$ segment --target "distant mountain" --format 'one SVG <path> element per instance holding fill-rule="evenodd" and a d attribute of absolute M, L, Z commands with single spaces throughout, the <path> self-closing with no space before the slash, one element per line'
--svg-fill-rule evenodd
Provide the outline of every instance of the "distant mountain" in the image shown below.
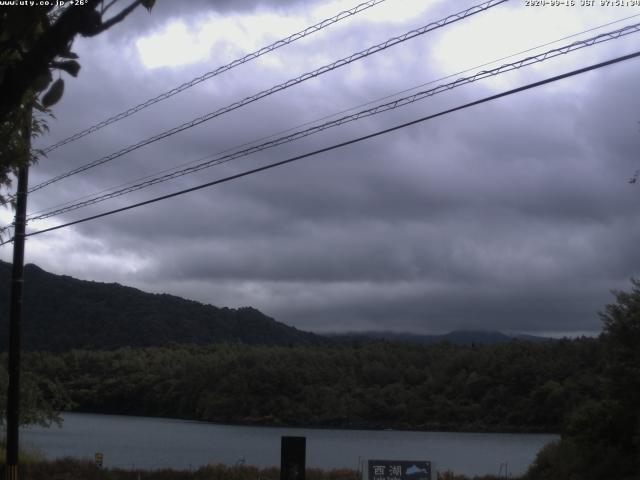
<path fill-rule="evenodd" d="M 443 342 L 449 342 L 456 345 L 491 345 L 509 342 L 516 339 L 533 342 L 550 340 L 549 338 L 530 335 L 520 335 L 510 336 L 497 331 L 473 330 L 458 330 L 443 334 L 435 334 L 431 335 L 415 334 L 406 332 L 376 331 L 352 332 L 344 334 L 328 334 L 326 335 L 335 341 L 351 342 L 349 341 L 384 340 L 413 343 L 427 345 Z"/>
<path fill-rule="evenodd" d="M 250 307 L 236 309 L 220 308 L 166 294 L 151 294 L 115 283 L 102 283 L 77 279 L 67 276 L 49 273 L 34 265 L 25 265 L 25 279 L 22 344 L 25 350 L 53 351 L 57 352 L 72 349 L 112 349 L 125 346 L 159 346 L 177 343 L 202 345 L 218 342 L 231 342 L 272 345 L 315 345 L 328 342 L 323 337 L 285 325 Z M 0 261 L 0 352 L 8 349 L 8 319 L 11 264 Z"/>
<path fill-rule="evenodd" d="M 514 336 L 514 338 L 525 341 L 536 342 L 552 340 L 554 340 L 554 338 L 531 335 L 525 334 L 519 334 Z"/>

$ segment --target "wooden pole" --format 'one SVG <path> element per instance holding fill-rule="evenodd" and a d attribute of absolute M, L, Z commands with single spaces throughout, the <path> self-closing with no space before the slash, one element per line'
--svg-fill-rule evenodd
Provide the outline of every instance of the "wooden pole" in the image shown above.
<path fill-rule="evenodd" d="M 16 199 L 16 210 L 14 227 L 14 240 L 10 305 L 9 360 L 8 370 L 9 374 L 9 382 L 7 396 L 7 428 L 6 451 L 6 467 L 5 476 L 6 480 L 19 480 L 19 431 L 20 409 L 20 364 L 21 342 L 21 328 L 24 278 L 24 257 L 28 177 L 29 169 L 28 164 L 19 169 L 18 176 L 18 185 Z M 30 152 L 30 125 L 31 119 L 30 114 L 24 134 L 28 151 Z"/>

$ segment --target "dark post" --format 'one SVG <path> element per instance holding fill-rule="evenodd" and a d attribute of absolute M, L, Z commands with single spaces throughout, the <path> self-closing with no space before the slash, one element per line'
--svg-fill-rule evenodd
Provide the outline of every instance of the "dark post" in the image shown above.
<path fill-rule="evenodd" d="M 7 428 L 6 451 L 6 467 L 5 476 L 6 480 L 19 480 L 19 428 L 20 406 L 20 361 L 22 302 L 26 216 L 27 193 L 28 187 L 28 164 L 19 169 L 14 230 L 14 240 L 12 274 L 10 309 L 9 360 L 8 370 L 9 374 L 9 382 L 7 396 Z M 30 150 L 30 129 L 26 127 L 25 138 Z"/>
<path fill-rule="evenodd" d="M 281 467 L 280 480 L 305 480 L 306 456 L 306 437 L 283 436 L 281 439 Z"/>

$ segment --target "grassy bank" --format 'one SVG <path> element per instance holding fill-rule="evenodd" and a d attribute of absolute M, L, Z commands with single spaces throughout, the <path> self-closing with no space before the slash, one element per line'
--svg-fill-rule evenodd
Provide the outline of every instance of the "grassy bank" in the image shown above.
<path fill-rule="evenodd" d="M 280 471 L 277 467 L 265 468 L 259 468 L 251 466 L 243 466 L 209 465 L 193 470 L 175 470 L 171 469 L 151 470 L 131 470 L 106 468 L 98 469 L 92 461 L 67 458 L 49 461 L 40 459 L 27 461 L 22 466 L 23 480 L 280 480 Z M 306 469 L 306 480 L 360 480 L 359 474 L 355 470 L 345 469 L 324 470 L 318 469 Z M 440 480 L 500 480 L 495 476 L 468 477 L 447 472 L 439 476 Z"/>
<path fill-rule="evenodd" d="M 44 462 L 45 458 L 44 454 L 36 448 L 20 448 L 20 462 L 23 464 L 30 464 L 36 462 Z M 4 439 L 0 441 L 0 464 L 3 469 L 6 462 L 6 443 Z M 3 430 L 0 434 L 4 437 L 5 433 Z"/>
<path fill-rule="evenodd" d="M 98 469 L 92 461 L 65 458 L 51 461 L 32 462 L 23 468 L 25 475 L 24 480 L 156 480 L 280 480 L 280 471 L 277 467 L 265 468 L 259 468 L 251 466 L 243 466 L 209 465 L 193 470 L 179 470 L 169 469 L 147 470 L 108 468 Z M 326 470 L 314 469 L 306 469 L 306 480 L 360 480 L 356 471 L 347 469 Z"/>

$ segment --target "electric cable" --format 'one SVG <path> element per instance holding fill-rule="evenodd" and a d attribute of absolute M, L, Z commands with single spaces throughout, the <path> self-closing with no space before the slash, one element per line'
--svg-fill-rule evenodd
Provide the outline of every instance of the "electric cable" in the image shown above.
<path fill-rule="evenodd" d="M 603 24 L 532 47 L 513 53 L 509 55 L 480 64 L 409 88 L 350 107 L 346 109 L 293 126 L 288 128 L 217 152 L 214 156 L 218 156 L 265 140 L 272 139 L 300 128 L 317 123 L 360 108 L 413 91 L 418 89 L 492 64 L 557 43 L 561 41 L 587 33 L 640 16 L 640 14 L 635 14 Z M 29 213 L 30 219 L 38 214 L 73 204 L 83 200 L 149 179 L 155 176 L 173 171 L 210 159 L 213 155 L 207 155 L 202 157 L 131 180 L 67 201 Z"/>
<path fill-rule="evenodd" d="M 164 182 L 242 157 L 303 138 L 321 131 L 411 104 L 446 91 L 487 78 L 535 64 L 584 48 L 622 37 L 629 34 L 640 32 L 640 23 L 623 27 L 614 31 L 605 33 L 561 47 L 488 70 L 481 71 L 471 76 L 458 79 L 453 82 L 446 84 L 364 110 L 303 130 L 273 140 L 200 163 L 196 165 L 159 176 L 153 177 L 145 181 L 108 193 L 58 208 L 55 208 L 38 215 L 32 214 L 28 217 L 29 221 L 41 220 L 72 211 Z"/>
<path fill-rule="evenodd" d="M 587 33 L 640 16 L 640 14 L 635 14 L 603 24 L 532 47 L 456 72 L 415 86 L 344 109 L 288 128 L 217 152 L 215 155 L 219 155 L 266 140 L 275 138 L 286 133 L 292 132 L 299 128 L 314 124 L 363 107 L 413 91 L 418 89 L 492 64 L 557 43 L 561 41 Z M 34 211 L 28 215 L 32 217 L 40 213 L 76 203 L 87 198 L 92 197 L 148 179 L 175 170 L 210 159 L 212 155 L 202 157 L 168 168 L 109 187 L 100 190 L 50 207 Z"/>
<path fill-rule="evenodd" d="M 640 50 L 636 52 L 561 74 L 531 83 L 452 108 L 445 110 L 369 134 L 300 155 L 249 170 L 240 173 L 168 194 L 157 197 L 141 202 L 87 217 L 77 220 L 26 234 L 27 237 L 37 235 L 93 220 L 136 208 L 227 182 L 323 153 L 341 148 L 411 126 L 458 111 L 548 84 L 557 81 L 601 68 L 632 59 L 640 56 Z M 14 240 L 13 239 L 0 243 L 1 246 Z"/>
<path fill-rule="evenodd" d="M 346 65 L 431 31 L 479 13 L 506 2 L 507 0 L 489 0 L 465 10 L 448 16 L 440 20 L 389 39 L 383 42 L 326 65 L 246 98 L 197 118 L 103 157 L 59 175 L 30 188 L 29 194 L 61 180 L 108 162 L 147 145 L 201 124 L 214 118 L 278 92 Z"/>
<path fill-rule="evenodd" d="M 58 148 L 95 132 L 111 124 L 128 117 L 138 112 L 218 75 L 296 41 L 306 37 L 340 21 L 355 15 L 387 0 L 369 0 L 321 21 L 289 36 L 274 42 L 227 64 L 218 67 L 172 89 L 104 120 L 96 124 L 44 148 L 40 150 L 44 155 Z M 58 8 L 48 15 L 51 23 L 55 22 L 69 6 Z M 9 203 L 14 196 L 9 194 L 7 201 L 0 203 L 2 205 Z M 0 233 L 4 230 L 0 227 Z"/>
<path fill-rule="evenodd" d="M 47 209 L 41 209 L 29 214 L 28 219 L 35 220 L 48 217 L 100 202 L 118 196 L 164 181 L 174 178 L 182 175 L 172 175 L 164 180 L 155 180 L 151 182 L 146 182 L 138 186 L 127 191 L 116 191 L 106 195 L 95 197 L 101 194 L 119 188 L 132 185 L 143 180 L 151 179 L 155 176 L 168 172 L 175 171 L 179 168 L 209 159 L 213 156 L 211 154 L 198 159 L 189 161 L 178 166 L 170 168 L 112 187 L 91 194 L 85 195 L 79 198 L 56 205 Z M 517 55 L 535 50 L 551 44 L 608 26 L 639 16 L 639 14 L 626 17 L 579 32 L 574 34 L 559 38 L 559 39 L 540 45 L 473 67 L 464 70 L 396 93 L 320 118 L 277 133 L 218 152 L 214 156 L 222 154 L 244 146 L 253 144 L 265 139 L 277 137 L 275 136 L 292 131 L 300 127 L 315 123 L 322 120 L 336 116 L 363 106 L 369 105 L 378 101 L 393 97 L 403 93 L 453 77 L 461 73 L 465 73 L 477 68 L 495 63 L 502 60 L 513 57 Z M 605 36 L 612 36 L 617 34 L 621 37 L 624 32 L 633 33 L 630 29 L 638 25 L 631 25 L 613 32 L 609 32 L 590 39 L 583 40 L 582 42 L 587 42 L 594 41 Z M 224 162 L 219 159 L 211 163 L 211 160 L 207 166 L 211 166 Z M 0 234 L 10 228 L 11 224 L 0 228 Z M 93 198 L 85 203 L 79 201 L 93 197 Z M 42 217 L 37 215 L 46 212 Z M 62 209 L 62 207 L 71 207 L 67 209 Z M 182 174 L 183 175 L 192 172 L 187 172 Z M 254 152 L 247 152 L 247 155 Z M 577 44 L 581 42 L 574 42 Z"/>
<path fill-rule="evenodd" d="M 287 37 L 278 40 L 260 49 L 203 74 L 168 91 L 156 96 L 81 131 L 43 149 L 45 154 L 76 140 L 93 133 L 109 125 L 132 115 L 152 105 L 167 99 L 183 91 L 218 75 L 296 41 L 306 37 L 340 21 L 372 7 L 387 0 L 370 0 L 359 4 L 350 9 L 342 11 L 335 15 L 319 22 Z"/>

